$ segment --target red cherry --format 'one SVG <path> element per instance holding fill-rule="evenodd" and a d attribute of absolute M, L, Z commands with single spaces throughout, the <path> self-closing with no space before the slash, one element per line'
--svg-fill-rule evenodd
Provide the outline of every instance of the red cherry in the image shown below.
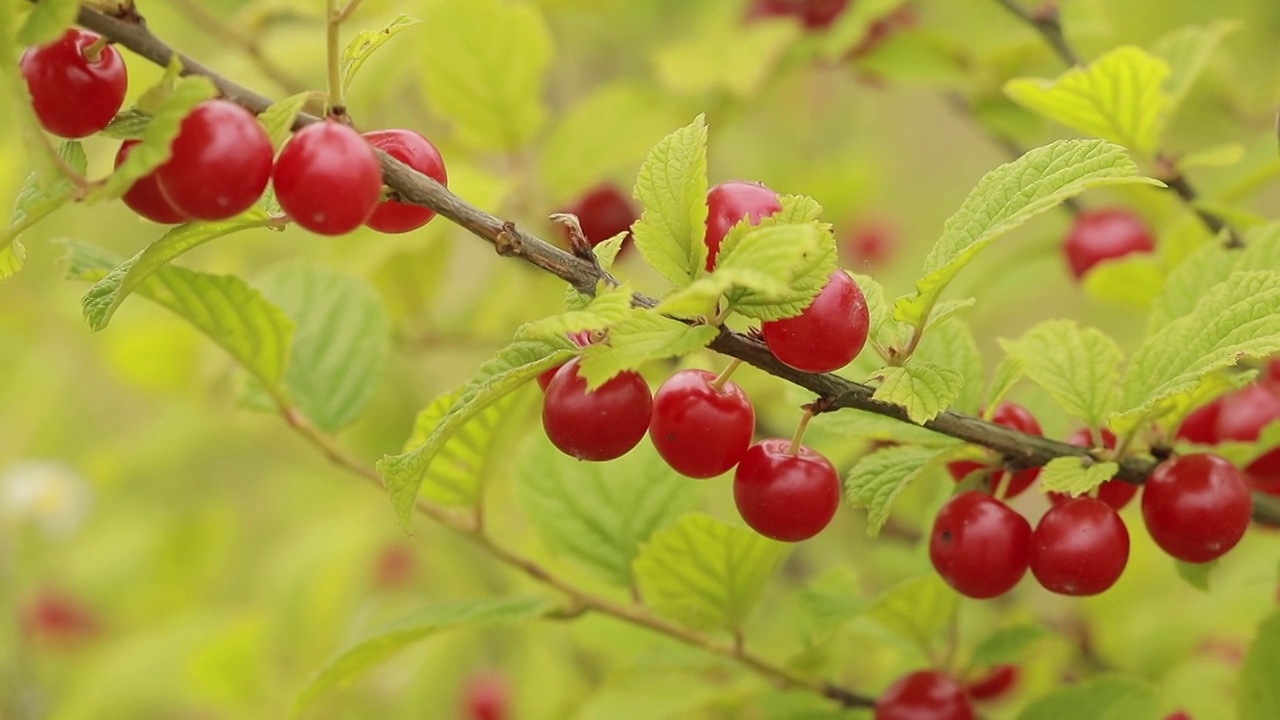
<path fill-rule="evenodd" d="M 654 395 L 649 434 L 654 446 L 666 462 L 679 473 L 692 478 L 709 478 L 722 474 L 737 465 L 750 444 L 755 427 L 755 414 L 749 399 L 739 386 L 727 381 L 718 391 L 711 386 L 717 375 L 708 371 L 691 369 L 677 372 L 665 381 Z"/>
<path fill-rule="evenodd" d="M 809 306 L 799 316 L 762 323 L 761 331 L 765 343 L 778 360 L 791 367 L 805 372 L 818 373 L 834 371 L 848 364 L 864 347 L 868 333 L 870 320 L 866 301 L 859 287 L 843 270 L 837 269 L 831 273 L 826 284 Z"/>
<path fill-rule="evenodd" d="M 1213 445 L 1219 442 L 1217 434 L 1217 420 L 1222 404 L 1222 397 L 1189 413 L 1183 421 L 1176 433 L 1176 438 L 1203 445 Z"/>
<path fill-rule="evenodd" d="M 463 711 L 465 720 L 504 720 L 508 717 L 509 691 L 504 677 L 496 672 L 484 672 L 473 675 L 467 682 L 463 694 Z"/>
<path fill-rule="evenodd" d="M 295 133 L 280 152 L 272 177 L 273 186 L 282 209 L 300 226 L 317 234 L 333 236 L 349 233 L 368 221 L 377 206 L 382 188 L 381 172 L 377 156 L 368 142 L 352 128 L 334 121 L 325 121 L 310 125 Z"/>
<path fill-rule="evenodd" d="M 990 701 L 995 700 L 1007 694 L 1017 682 L 1019 672 L 1017 666 L 1010 664 L 1001 664 L 993 667 L 985 674 L 970 682 L 965 687 L 965 691 L 971 698 L 981 701 Z"/>
<path fill-rule="evenodd" d="M 100 629 L 97 621 L 89 610 L 75 599 L 61 593 L 50 590 L 42 590 L 22 611 L 20 624 L 26 634 L 30 637 L 58 645 L 68 645 L 90 639 L 98 633 Z"/>
<path fill-rule="evenodd" d="M 383 548 L 379 555 L 375 566 L 374 579 L 375 586 L 381 589 L 390 590 L 402 588 L 411 584 L 413 579 L 415 560 L 412 548 L 402 543 L 392 543 Z"/>
<path fill-rule="evenodd" d="M 736 507 L 746 524 L 762 535 L 779 541 L 798 542 L 813 537 L 826 527 L 835 515 L 841 496 L 840 483 L 835 469 L 826 457 L 802 445 L 793 454 L 790 450 L 791 441 L 781 439 L 768 439 L 750 446 L 739 462 L 734 475 L 733 492 Z"/>
<path fill-rule="evenodd" d="M 1044 588 L 1058 594 L 1077 596 L 1096 595 L 1110 588 L 1119 578 L 1127 563 L 1130 545 L 1127 529 L 1113 508 L 1100 500 L 1089 497 L 1077 497 L 1050 509 L 1041 519 L 1032 535 L 1029 563 L 1030 570 Z"/>
<path fill-rule="evenodd" d="M 1245 469 L 1245 478 L 1249 485 L 1257 490 L 1270 495 L 1280 496 L 1280 448 L 1276 448 L 1260 456 L 1251 462 Z"/>
<path fill-rule="evenodd" d="M 187 218 L 177 211 L 161 192 L 156 180 L 154 171 L 136 181 L 122 197 L 124 204 L 139 215 L 154 222 L 164 224 L 173 224 L 185 222 Z M 132 147 L 138 144 L 138 140 L 124 140 L 115 157 L 114 167 L 118 169 L 131 151 Z"/>
<path fill-rule="evenodd" d="M 416 171 L 433 179 L 442 185 L 447 186 L 447 175 L 443 160 L 437 148 L 421 134 L 408 129 L 387 129 L 365 132 L 362 136 L 370 146 L 383 151 Z M 385 200 L 378 203 L 373 213 L 365 222 L 368 227 L 381 233 L 405 233 L 422 227 L 435 216 L 435 212 L 428 208 L 392 200 Z"/>
<path fill-rule="evenodd" d="M 1079 280 L 1098 263 L 1122 257 L 1131 253 L 1150 253 L 1155 249 L 1151 232 L 1140 218 L 1126 209 L 1110 208 L 1106 209 L 1084 211 L 1078 215 L 1064 242 L 1063 251 L 1072 274 Z"/>
<path fill-rule="evenodd" d="M 847 236 L 841 247 L 847 265 L 861 272 L 873 271 L 884 265 L 891 256 L 896 244 L 896 237 L 893 229 L 889 224 L 882 222 L 870 222 L 858 226 Z"/>
<path fill-rule="evenodd" d="M 1271 359 L 1266 368 L 1265 373 L 1265 377 L 1269 382 L 1280 383 L 1280 357 L 1276 357 Z"/>
<path fill-rule="evenodd" d="M 911 673 L 894 682 L 876 701 L 874 715 L 875 720 L 973 720 L 974 712 L 960 685 L 949 677 L 939 672 L 922 670 Z"/>
<path fill-rule="evenodd" d="M 1032 435 L 1041 436 L 1042 432 L 1034 416 L 1023 407 L 1015 403 L 1006 401 L 1001 403 L 992 415 L 993 423 Z M 1003 497 L 1010 499 L 1022 493 L 1033 483 L 1040 473 L 1040 467 L 1021 470 L 1013 473 Z M 988 465 L 984 463 L 969 461 L 955 461 L 947 464 L 947 469 L 957 482 L 961 481 L 969 474 Z M 1004 476 L 1004 470 L 996 470 L 991 475 L 988 482 L 988 488 L 992 493 L 996 492 Z"/>
<path fill-rule="evenodd" d="M 831 25 L 848 6 L 849 0 L 755 0 L 748 8 L 746 18 L 752 20 L 764 17 L 797 17 L 808 30 L 821 30 Z"/>
<path fill-rule="evenodd" d="M 262 194 L 271 175 L 273 150 L 267 133 L 251 113 L 238 105 L 224 100 L 211 100 L 200 103 L 182 121 L 179 132 L 171 147 L 172 157 L 155 171 L 155 177 L 164 197 L 180 212 L 193 219 L 208 220 L 226 219 L 247 210 Z"/>
<path fill-rule="evenodd" d="M 953 497 L 940 509 L 932 528 L 929 551 L 932 564 L 944 581 L 962 595 L 977 599 L 992 598 L 1008 592 L 1019 582 L 1027 570 L 1032 531 L 1027 520 L 990 495 L 977 491 L 966 491 Z"/>
<path fill-rule="evenodd" d="M 1127 505 L 1137 493 L 1138 485 L 1120 480 L 1113 479 L 1105 482 L 1097 489 L 1096 494 L 1097 498 L 1118 511 Z M 1088 428 L 1081 428 L 1066 439 L 1067 443 L 1081 447 L 1093 448 L 1097 446 Z M 1116 446 L 1116 437 L 1111 431 L 1104 428 L 1101 432 L 1104 447 L 1113 450 Z M 1071 499 L 1066 493 L 1049 492 L 1048 496 L 1053 505 L 1060 505 Z"/>
<path fill-rule="evenodd" d="M 621 233 L 627 233 L 624 243 L 624 248 L 630 244 L 630 227 L 637 220 L 638 215 L 630 199 L 613 184 L 603 183 L 590 190 L 580 198 L 570 207 L 561 212 L 577 215 L 584 236 L 592 247 Z M 568 227 L 563 227 L 563 234 L 567 241 L 569 235 Z"/>
<path fill-rule="evenodd" d="M 1146 482 L 1141 503 L 1145 525 L 1156 544 L 1173 557 L 1191 563 L 1205 563 L 1222 556 L 1237 544 L 1249 524 L 1252 506 L 1249 488 L 1239 472 L 1230 462 L 1219 456 L 1210 454 L 1189 454 L 1167 460 L 1156 467 Z"/>
<path fill-rule="evenodd" d="M 88 136 L 100 131 L 109 123 L 122 106 L 127 89 L 127 68 L 119 52 L 112 45 L 104 45 L 91 52 L 89 47 L 100 40 L 100 35 L 79 29 L 67 29 L 60 38 L 44 46 L 28 48 L 22 54 L 19 64 L 32 100 L 33 109 L 43 128 L 54 135 L 72 139 Z"/>
<path fill-rule="evenodd" d="M 564 453 L 582 460 L 603 461 L 620 457 L 638 444 L 648 428 L 652 411 L 652 399 L 648 386 L 640 375 L 631 371 L 624 371 L 593 391 L 587 391 L 586 381 L 577 373 L 581 358 L 573 358 L 558 370 L 546 389 L 542 415 L 544 429 L 551 442 Z"/>
<path fill-rule="evenodd" d="M 1250 384 L 1223 397 L 1215 424 L 1215 436 L 1220 441 L 1232 440 L 1249 442 L 1257 440 L 1263 427 L 1280 418 L 1280 395 L 1269 387 L 1258 384 Z"/>
<path fill-rule="evenodd" d="M 712 187 L 707 194 L 708 215 L 706 221 L 705 242 L 708 252 L 705 268 L 708 272 L 713 271 L 721 243 L 731 228 L 745 217 L 751 225 L 757 224 L 761 218 L 778 212 L 781 207 L 776 193 L 762 184 L 739 181 L 729 181 Z"/>
<path fill-rule="evenodd" d="M 1183 710 L 1178 710 L 1165 716 L 1164 720 L 1192 720 L 1192 716 Z"/>

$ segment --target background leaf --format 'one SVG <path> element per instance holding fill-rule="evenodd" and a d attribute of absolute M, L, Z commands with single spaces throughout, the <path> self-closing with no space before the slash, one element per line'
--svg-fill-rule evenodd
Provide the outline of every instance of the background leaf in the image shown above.
<path fill-rule="evenodd" d="M 958 606 L 958 595 L 933 573 L 901 582 L 879 596 L 866 610 L 865 616 L 892 634 L 917 646 L 927 656 L 935 640 L 954 619 Z"/>
<path fill-rule="evenodd" d="M 520 398 L 528 393 L 516 392 L 503 397 L 474 416 L 444 443 L 427 468 L 420 489 L 420 495 L 432 502 L 447 506 L 474 507 L 479 503 L 483 485 L 499 462 L 498 443 L 511 441 L 509 426 L 522 424 L 524 416 L 520 411 Z M 462 394 L 460 390 L 439 396 L 418 414 L 413 433 L 405 444 L 404 451 L 408 452 L 427 441 Z"/>
<path fill-rule="evenodd" d="M 80 3 L 76 0 L 41 0 L 35 3 L 19 31 L 17 39 L 20 44 L 28 46 L 38 46 L 47 44 L 62 36 L 63 32 L 74 23 Z"/>
<path fill-rule="evenodd" d="M 861 457 L 850 471 L 845 482 L 846 493 L 854 507 L 866 508 L 868 512 L 868 535 L 876 536 L 886 521 L 894 501 L 906 486 L 918 477 L 940 453 L 939 448 L 910 445 L 899 445 L 878 450 Z"/>
<path fill-rule="evenodd" d="M 1041 640 L 1052 634 L 1041 625 L 1027 624 L 1019 624 L 1005 627 L 997 630 L 983 639 L 973 651 L 970 658 L 970 666 L 982 668 L 1002 664 L 1019 662 L 1023 659 L 1031 647 Z"/>
<path fill-rule="evenodd" d="M 349 89 L 356 74 L 371 55 L 393 37 L 406 29 L 420 23 L 418 19 L 401 13 L 386 26 L 376 31 L 364 30 L 357 32 L 343 49 L 340 59 L 340 68 L 343 90 Z"/>
<path fill-rule="evenodd" d="M 1217 47 L 1224 38 L 1240 28 L 1239 21 L 1216 19 L 1203 26 L 1193 26 L 1180 29 L 1161 37 L 1152 45 L 1152 53 L 1164 59 L 1171 71 L 1164 85 L 1167 98 L 1166 112 L 1172 114 L 1185 98 L 1194 83 L 1204 71 Z"/>
<path fill-rule="evenodd" d="M 1016 342 L 1000 341 L 1006 352 L 1022 360 L 1025 376 L 1046 390 L 1058 405 L 1072 416 L 1081 419 L 1091 427 L 1099 427 L 1115 405 L 1115 380 L 1118 376 L 1122 353 L 1116 342 L 1096 328 L 1082 328 L 1073 320 L 1052 320 L 1038 324 L 1029 330 Z"/>
<path fill-rule="evenodd" d="M 1261 623 L 1246 653 L 1240 679 L 1240 686 L 1238 694 L 1238 710 L 1240 720 L 1266 720 L 1280 715 L 1280 684 L 1276 684 L 1276 670 L 1280 665 L 1280 614 L 1273 614 Z"/>
<path fill-rule="evenodd" d="M 1148 686 L 1134 679 L 1118 675 L 1104 675 L 1078 684 L 1061 688 L 1041 698 L 1023 710 L 1018 716 L 1018 720 L 1064 720 L 1068 718 L 1090 718 L 1094 720 L 1156 720 L 1159 716 L 1155 694 Z"/>
<path fill-rule="evenodd" d="M 14 203 L 8 226 L 0 235 L 0 280 L 4 280 L 21 270 L 25 257 L 25 248 L 17 239 L 23 232 L 52 213 L 74 197 L 77 187 L 63 175 L 43 179 L 33 171 L 26 179 Z M 87 160 L 82 145 L 76 141 L 65 141 L 57 146 L 57 153 L 71 169 L 82 176 L 86 172 Z"/>

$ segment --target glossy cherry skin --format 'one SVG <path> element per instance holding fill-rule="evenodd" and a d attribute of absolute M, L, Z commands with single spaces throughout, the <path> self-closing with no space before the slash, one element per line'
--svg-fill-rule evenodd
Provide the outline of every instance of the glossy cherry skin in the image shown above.
<path fill-rule="evenodd" d="M 980 491 L 967 491 L 952 497 L 938 512 L 931 532 L 929 552 L 932 565 L 946 583 L 962 595 L 977 599 L 993 598 L 1010 591 L 1027 572 L 1032 530 L 1027 520 L 998 500 Z"/>
<path fill-rule="evenodd" d="M 1120 480 L 1108 480 L 1096 489 L 1096 497 L 1117 511 L 1121 510 L 1131 501 L 1138 491 L 1138 485 Z M 1067 443 L 1081 447 L 1093 448 L 1097 446 L 1087 428 L 1080 428 L 1066 439 Z M 1113 450 L 1116 446 L 1116 437 L 1111 431 L 1104 428 L 1101 432 L 1103 447 Z M 1063 493 L 1051 492 L 1047 494 L 1053 505 L 1060 505 L 1071 499 L 1069 495 Z"/>
<path fill-rule="evenodd" d="M 112 45 L 101 46 L 94 58 L 86 57 L 86 50 L 100 38 L 97 34 L 79 29 L 67 29 L 60 38 L 44 46 L 27 48 L 18 62 L 31 96 L 34 111 L 43 128 L 52 134 L 71 139 L 86 137 L 103 130 L 121 108 L 127 89 L 127 70 L 122 57 Z"/>
<path fill-rule="evenodd" d="M 509 716 L 509 691 L 505 679 L 497 672 L 484 672 L 472 676 L 465 685 L 463 695 L 463 720 L 506 720 Z"/>
<path fill-rule="evenodd" d="M 329 236 L 343 235 L 357 229 L 371 217 L 379 202 L 382 184 L 379 162 L 371 145 L 358 133 L 350 127 L 334 121 L 323 121 L 305 127 L 294 134 L 281 151 L 276 161 L 272 181 L 280 206 L 299 226 L 317 234 Z"/>
<path fill-rule="evenodd" d="M 1010 664 L 1001 664 L 990 668 L 987 673 L 966 684 L 965 691 L 972 699 L 980 701 L 993 701 L 1005 696 L 1011 690 L 1018 680 L 1019 671 L 1017 666 Z"/>
<path fill-rule="evenodd" d="M 996 424 L 1036 436 L 1042 435 L 1042 431 L 1035 418 L 1028 410 L 1016 403 L 1005 401 L 998 406 L 991 419 Z M 1030 468 L 1013 473 L 1003 497 L 1010 499 L 1024 492 L 1038 477 L 1041 468 Z M 965 460 L 948 463 L 947 470 L 958 483 L 968 475 L 988 465 L 978 462 Z M 996 492 L 1004 476 L 1004 470 L 996 470 L 989 476 L 988 487 L 991 492 Z"/>
<path fill-rule="evenodd" d="M 135 182 L 122 197 L 124 204 L 140 216 L 157 223 L 166 224 L 175 224 L 184 222 L 188 219 L 177 211 L 161 192 L 156 180 L 154 171 Z M 115 157 L 114 167 L 118 168 L 124 161 L 133 147 L 138 144 L 138 140 L 124 140 Z"/>
<path fill-rule="evenodd" d="M 1249 488 L 1239 471 L 1227 459 L 1211 454 L 1190 454 L 1169 459 L 1157 466 L 1147 479 L 1141 503 L 1145 524 L 1152 538 L 1160 548 L 1173 557 L 1191 563 L 1209 562 L 1223 555 L 1236 545 L 1248 527 L 1252 506 Z"/>
<path fill-rule="evenodd" d="M 816 373 L 831 372 L 848 364 L 865 346 L 869 329 L 869 313 L 865 298 L 860 289 L 850 276 L 842 270 L 836 269 L 830 275 L 826 284 L 809 306 L 799 316 L 761 323 L 761 332 L 766 345 L 778 360 L 791 367 L 805 372 Z"/>
<path fill-rule="evenodd" d="M 708 215 L 705 222 L 706 226 L 705 241 L 708 251 L 705 269 L 709 272 L 714 269 L 717 254 L 724 238 L 733 226 L 746 217 L 751 225 L 757 224 L 761 218 L 777 213 L 781 208 L 777 193 L 762 184 L 739 181 L 730 181 L 711 187 L 707 194 Z"/>
<path fill-rule="evenodd" d="M 742 458 L 751 442 L 755 427 L 755 414 L 749 399 L 739 386 L 729 380 L 718 391 L 711 386 L 717 375 L 703 370 L 689 369 L 676 372 L 662 384 L 654 395 L 649 435 L 660 456 L 675 470 L 685 476 L 699 479 L 717 476 L 733 468 Z"/>
<path fill-rule="evenodd" d="M 1264 426 L 1280 418 L 1280 392 L 1268 384 L 1254 383 L 1243 387 L 1223 397 L 1215 424 L 1215 436 L 1218 441 L 1253 441 L 1257 440 Z"/>
<path fill-rule="evenodd" d="M 627 233 L 623 246 L 624 250 L 630 243 L 630 227 L 638 218 L 638 214 L 631 200 L 619 189 L 611 183 L 603 183 L 588 191 L 571 206 L 561 212 L 577 215 L 584 236 L 592 247 L 621 233 Z M 567 241 L 569 235 L 569 228 L 563 227 L 563 234 Z"/>
<path fill-rule="evenodd" d="M 544 430 L 553 444 L 564 453 L 582 460 L 599 461 L 611 460 L 621 456 L 636 446 L 644 436 L 648 428 L 652 411 L 652 397 L 644 379 L 633 371 L 624 371 L 590 393 L 587 389 L 586 382 L 578 373 L 580 358 L 574 358 L 559 369 L 546 388 L 542 414 Z"/>
<path fill-rule="evenodd" d="M 790 440 L 768 439 L 750 446 L 740 460 L 734 474 L 733 493 L 736 507 L 746 524 L 765 537 L 786 542 L 799 542 L 815 536 L 830 523 L 840 503 L 840 484 L 835 469 L 826 457 L 802 445 L 794 455 L 789 452 Z"/>
<path fill-rule="evenodd" d="M 417 171 L 447 187 L 447 174 L 443 160 L 437 148 L 421 134 L 408 129 L 388 129 L 371 131 L 363 133 L 364 140 L 372 147 L 383 151 Z M 379 202 L 365 224 L 375 231 L 393 234 L 403 233 L 418 229 L 435 217 L 434 210 L 417 205 L 403 203 L 395 200 L 384 200 Z"/>
<path fill-rule="evenodd" d="M 231 102 L 223 100 L 211 100 L 199 104 L 182 121 L 179 132 L 171 147 L 172 157 L 155 171 L 155 176 L 162 193 L 175 209 L 191 218 L 210 221 L 229 218 L 246 210 L 258 200 L 271 177 L 273 151 L 270 140 L 262 126 L 250 112 Z"/>
<path fill-rule="evenodd" d="M 1079 213 L 1064 242 L 1063 251 L 1073 276 L 1079 280 L 1098 263 L 1119 258 L 1132 253 L 1151 253 L 1154 249 L 1154 241 L 1150 230 L 1140 218 L 1128 210 L 1119 208 L 1098 209 Z"/>
<path fill-rule="evenodd" d="M 874 720 L 973 720 L 974 712 L 961 686 L 949 677 L 939 672 L 922 670 L 909 674 L 899 679 L 881 694 L 875 703 Z"/>
<path fill-rule="evenodd" d="M 1176 438 L 1197 444 L 1212 445 L 1219 443 L 1217 433 L 1217 422 L 1222 404 L 1222 397 L 1189 413 L 1184 419 L 1176 433 Z"/>
<path fill-rule="evenodd" d="M 1106 591 L 1118 580 L 1127 564 L 1131 542 L 1126 527 L 1113 508 L 1103 501 L 1089 497 L 1077 497 L 1050 509 L 1041 519 L 1033 532 L 1029 560 L 1030 570 L 1044 588 L 1055 593 L 1074 596 L 1091 596 Z"/>
<path fill-rule="evenodd" d="M 821 30 L 831 25 L 845 10 L 850 0 L 753 0 L 747 11 L 747 19 L 754 19 L 764 17 L 795 17 L 803 23 L 804 27 L 810 30 Z"/>

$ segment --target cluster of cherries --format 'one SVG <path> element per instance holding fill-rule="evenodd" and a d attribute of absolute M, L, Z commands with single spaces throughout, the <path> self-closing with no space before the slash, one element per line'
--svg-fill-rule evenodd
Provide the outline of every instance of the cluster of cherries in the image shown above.
<path fill-rule="evenodd" d="M 440 152 L 423 136 L 410 130 L 394 129 L 361 133 L 333 119 L 311 124 L 294 133 L 277 157 L 267 132 L 251 112 L 234 103 L 217 99 L 198 104 L 182 121 L 168 161 L 138 181 L 123 196 L 124 203 L 141 216 L 161 224 L 225 220 L 250 208 L 262 195 L 270 181 L 281 208 L 301 227 L 321 235 L 342 235 L 365 225 L 380 232 L 401 233 L 420 228 L 435 216 L 430 209 L 382 198 L 382 178 L 376 147 L 444 185 L 448 179 Z M 121 108 L 127 88 L 127 70 L 119 52 L 94 33 L 71 28 L 51 44 L 27 49 L 19 60 L 35 112 L 44 130 L 67 139 L 86 137 L 104 129 Z M 126 140 L 117 153 L 114 166 L 122 164 L 138 141 Z"/>
<path fill-rule="evenodd" d="M 1256 442 L 1265 426 L 1280 419 L 1280 358 L 1274 358 L 1257 381 L 1225 395 L 1191 413 L 1179 428 L 1178 437 L 1189 442 L 1204 445 L 1216 445 L 1226 441 Z M 1280 496 L 1280 447 L 1269 449 L 1243 468 L 1245 480 L 1253 489 L 1271 495 Z"/>
<path fill-rule="evenodd" d="M 544 429 L 551 442 L 564 453 L 586 461 L 608 461 L 629 452 L 647 433 L 660 456 L 676 471 L 690 478 L 709 479 L 734 469 L 734 495 L 737 508 L 746 524 L 766 537 L 791 543 L 811 538 L 827 526 L 836 512 L 842 493 L 835 468 L 826 457 L 795 440 L 767 439 L 751 444 L 755 429 L 755 411 L 745 392 L 728 378 L 733 366 L 720 375 L 694 368 L 673 373 L 653 395 L 640 374 L 626 370 L 591 392 L 579 372 L 578 357 L 538 378 L 545 393 L 542 415 Z M 808 307 L 796 317 L 762 323 L 761 334 L 766 345 L 780 362 L 806 372 L 829 372 L 848 364 L 865 345 L 869 326 L 868 308 L 861 291 L 847 273 L 837 269 Z M 709 189 L 705 241 L 708 251 L 706 271 L 713 270 L 721 242 L 732 227 L 743 220 L 752 224 L 781 209 L 776 193 L 761 184 L 732 181 Z M 572 339 L 581 346 L 600 340 L 599 333 L 577 333 Z"/>

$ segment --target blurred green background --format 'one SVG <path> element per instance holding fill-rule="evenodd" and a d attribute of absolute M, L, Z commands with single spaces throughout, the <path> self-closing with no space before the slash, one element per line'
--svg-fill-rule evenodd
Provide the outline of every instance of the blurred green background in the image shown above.
<path fill-rule="evenodd" d="M 63 280 L 59 239 L 86 240 L 130 256 L 162 233 L 120 205 L 66 208 L 25 236 L 29 266 L 0 288 L 0 498 L 7 498 L 1 554 L 6 718 L 280 718 L 308 676 L 360 631 L 429 603 L 512 593 L 527 584 L 464 541 L 422 522 L 405 538 L 384 495 L 330 466 L 272 416 L 238 407 L 239 377 L 227 357 L 171 315 L 141 299 L 128 301 L 108 331 L 92 334 L 79 315 L 84 285 Z M 705 111 L 711 130 L 711 182 L 742 178 L 817 198 L 842 238 L 873 222 L 892 229 L 892 257 L 870 271 L 894 294 L 906 291 L 943 222 L 983 174 L 1008 159 L 992 133 L 1029 148 L 1060 133 L 1001 99 L 1000 83 L 1015 75 L 1055 76 L 1063 69 L 1034 34 L 989 0 L 923 0 L 911 3 L 917 21 L 854 62 L 821 59 L 818 38 L 746 29 L 739 0 L 551 0 L 516 2 L 548 32 L 545 74 L 533 54 L 518 88 L 486 88 L 496 100 L 526 91 L 540 98 L 545 115 L 528 120 L 529 140 L 509 149 L 489 146 L 438 104 L 439 38 L 456 33 L 458 46 L 485 58 L 513 50 L 479 28 L 444 29 L 430 24 L 453 0 L 366 0 L 346 31 L 378 28 L 402 12 L 427 19 L 393 39 L 363 68 L 347 101 L 358 126 L 416 128 L 442 148 L 455 193 L 544 237 L 560 237 L 543 218 L 603 180 L 629 191 L 638 165 L 655 140 Z M 355 684 L 323 697 L 307 718 L 455 718 L 468 677 L 498 669 L 511 687 L 514 719 L 800 717 L 807 701 L 778 693 L 706 656 L 605 619 L 447 633 L 398 656 Z M 256 229 L 203 246 L 179 264 L 258 280 L 297 263 L 318 264 L 359 277 L 377 290 L 393 320 L 392 352 L 374 402 L 341 442 L 369 462 L 400 447 L 420 406 L 461 382 L 522 323 L 559 309 L 562 286 L 439 219 L 421 231 L 394 237 L 363 231 L 338 239 Z M 1058 599 L 1025 582 L 1011 603 L 963 603 L 960 630 L 966 643 L 1009 621 L 1033 619 L 1055 632 L 1036 646 L 1016 697 L 990 711 L 1001 718 L 1062 680 L 1106 667 L 1138 674 L 1154 683 L 1168 708 L 1185 707 L 1199 720 L 1230 717 L 1241 648 L 1276 601 L 1277 536 L 1255 530 L 1216 572 L 1208 595 L 1187 586 L 1149 542 L 1132 507 L 1125 514 L 1135 543 L 1128 570 L 1114 590 L 1094 600 Z M 1236 142 L 1246 150 L 1238 164 L 1192 172 L 1206 195 L 1228 197 L 1243 218 L 1280 215 L 1274 115 L 1280 90 L 1280 6 L 1268 0 L 1063 0 L 1067 34 L 1086 58 L 1125 43 L 1148 45 L 1172 29 L 1224 19 L 1239 19 L 1173 125 L 1171 149 L 1180 153 Z M 231 78 L 276 97 L 324 84 L 323 2 L 147 2 L 138 2 L 153 32 Z M 1105 329 L 1132 349 L 1143 319 L 1138 307 L 1089 295 L 1070 282 L 1057 246 L 1071 216 L 1058 211 L 1027 225 L 964 271 L 950 297 L 980 297 L 968 316 L 991 368 L 999 358 L 997 343 L 1050 316 L 1070 316 Z M 893 522 L 900 531 L 869 542 L 860 514 L 844 510 L 825 535 L 793 553 L 752 622 L 753 648 L 781 660 L 797 652 L 804 619 L 792 591 L 818 579 L 856 603 L 929 568 L 913 539 L 950 488 L 941 475 L 913 486 Z M 815 662 L 834 679 L 873 693 L 924 659 L 857 622 L 827 641 Z M 1205 233 L 1169 193 L 1141 189 L 1089 192 L 1084 205 L 1127 204 L 1151 222 L 1170 261 Z M 502 471 L 490 492 L 490 525 L 507 541 L 545 558 Z M 742 373 L 768 433 L 789 433 L 802 398 L 752 371 Z M 30 167 L 17 129 L 0 117 L 0 197 L 15 197 Z M 1024 385 L 1014 395 L 1038 413 L 1047 435 L 1061 437 L 1073 429 Z M 706 509 L 736 522 L 724 478 L 700 485 Z M 109 172 L 117 141 L 88 139 L 91 177 Z M 817 430 L 813 441 L 845 466 L 863 448 Z M 159 70 L 127 52 L 132 99 L 159 77 Z M 650 292 L 661 287 L 633 256 L 616 269 Z M 30 628 L 33 609 L 57 607 L 62 632 Z M 568 576 L 591 586 L 590 575 L 552 560 Z M 949 95 L 978 107 L 976 118 L 954 108 Z M 535 404 L 527 402 L 527 429 L 537 428 Z"/>

